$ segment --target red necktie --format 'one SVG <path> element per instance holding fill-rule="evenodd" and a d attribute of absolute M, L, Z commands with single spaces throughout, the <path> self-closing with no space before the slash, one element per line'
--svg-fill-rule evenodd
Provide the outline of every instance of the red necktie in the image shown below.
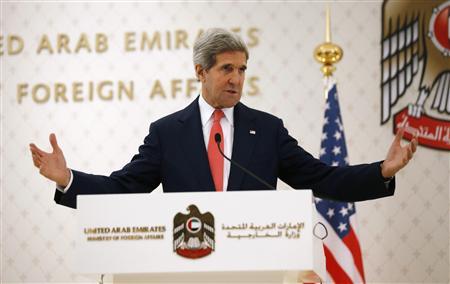
<path fill-rule="evenodd" d="M 223 191 L 223 178 L 224 158 L 220 153 L 218 149 L 217 144 L 215 141 L 215 136 L 218 132 L 222 138 L 220 143 L 220 147 L 223 152 L 224 146 L 224 141 L 222 129 L 220 122 L 221 119 L 224 115 L 223 111 L 219 109 L 216 109 L 213 114 L 213 123 L 210 134 L 208 146 L 208 157 L 210 168 L 214 183 L 216 191 Z"/>

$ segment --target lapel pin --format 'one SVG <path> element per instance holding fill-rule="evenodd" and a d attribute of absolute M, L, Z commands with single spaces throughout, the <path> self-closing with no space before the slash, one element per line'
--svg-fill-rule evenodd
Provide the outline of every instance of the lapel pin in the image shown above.
<path fill-rule="evenodd" d="M 249 132 L 250 134 L 255 135 L 256 133 L 256 131 L 254 130 L 250 130 Z"/>

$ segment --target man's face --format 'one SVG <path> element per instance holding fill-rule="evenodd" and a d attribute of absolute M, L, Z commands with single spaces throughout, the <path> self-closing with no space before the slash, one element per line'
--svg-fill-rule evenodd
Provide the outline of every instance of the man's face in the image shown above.
<path fill-rule="evenodd" d="M 247 60 L 244 52 L 236 51 L 232 51 L 228 52 L 224 52 L 216 55 L 216 63 L 208 70 L 203 69 L 200 65 L 195 66 L 198 77 L 202 83 L 202 94 L 207 103 L 208 103 L 215 108 L 227 108 L 232 107 L 238 103 L 241 97 L 245 76 L 246 64 Z"/>

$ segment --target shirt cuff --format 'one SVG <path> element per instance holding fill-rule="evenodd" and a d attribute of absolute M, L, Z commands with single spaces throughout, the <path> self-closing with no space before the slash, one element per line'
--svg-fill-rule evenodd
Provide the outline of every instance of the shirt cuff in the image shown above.
<path fill-rule="evenodd" d="M 391 182 L 394 178 L 394 176 L 386 178 L 382 176 L 381 172 L 382 168 L 381 169 L 382 163 L 385 161 L 381 161 L 383 162 L 380 162 L 380 174 L 383 179 L 386 189 L 389 189 L 389 186 Z"/>
<path fill-rule="evenodd" d="M 57 190 L 58 190 L 63 193 L 66 193 L 67 191 L 70 187 L 73 181 L 73 174 L 71 169 L 69 169 L 70 173 L 70 178 L 69 182 L 65 188 L 64 186 L 64 188 L 58 185 L 56 185 Z"/>
<path fill-rule="evenodd" d="M 394 177 L 393 177 L 389 178 L 389 179 L 384 181 L 384 182 L 386 189 L 388 189 L 390 184 Z"/>

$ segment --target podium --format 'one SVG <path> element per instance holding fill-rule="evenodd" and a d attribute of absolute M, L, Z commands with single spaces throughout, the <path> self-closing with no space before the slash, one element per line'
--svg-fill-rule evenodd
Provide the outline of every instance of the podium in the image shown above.
<path fill-rule="evenodd" d="M 314 216 L 315 209 L 311 190 L 281 191 L 204 192 L 186 193 L 138 194 L 78 195 L 76 254 L 75 272 L 89 275 L 102 274 L 112 277 L 112 283 L 130 283 L 134 282 L 151 283 L 212 283 L 216 282 L 237 283 L 257 282 L 262 283 L 320 283 L 325 274 L 325 263 L 321 240 L 314 236 L 313 231 L 316 224 Z"/>

